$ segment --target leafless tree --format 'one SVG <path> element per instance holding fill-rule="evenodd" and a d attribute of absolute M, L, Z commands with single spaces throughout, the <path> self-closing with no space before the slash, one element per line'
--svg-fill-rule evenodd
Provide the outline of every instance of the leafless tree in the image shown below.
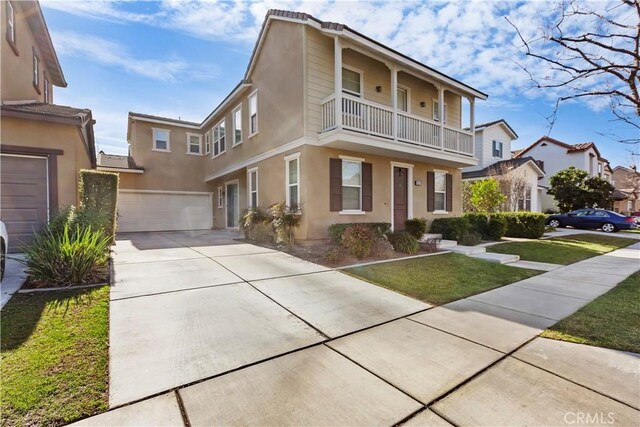
<path fill-rule="evenodd" d="M 520 202 L 525 200 L 530 193 L 531 189 L 530 186 L 523 175 L 514 170 L 503 165 L 495 165 L 489 169 L 489 177 L 494 178 L 498 182 L 500 190 L 506 197 L 504 204 L 501 208 L 502 211 L 516 211 L 520 210 Z"/>
<path fill-rule="evenodd" d="M 562 0 L 544 20 L 547 24 L 535 31 L 525 28 L 524 24 L 516 25 L 513 19 L 506 17 L 507 21 L 516 31 L 527 59 L 518 65 L 529 75 L 534 87 L 553 90 L 557 97 L 553 111 L 547 118 L 551 129 L 556 120 L 559 107 L 565 101 L 585 98 L 600 105 L 608 105 L 613 115 L 613 121 L 623 124 L 635 136 L 624 137 L 614 133 L 602 133 L 623 143 L 640 144 L 640 99 L 639 95 L 640 81 L 640 0 L 617 0 L 613 2 L 591 2 L 583 0 Z"/>

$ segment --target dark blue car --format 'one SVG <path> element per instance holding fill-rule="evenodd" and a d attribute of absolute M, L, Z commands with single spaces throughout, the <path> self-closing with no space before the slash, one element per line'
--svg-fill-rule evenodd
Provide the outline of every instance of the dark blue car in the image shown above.
<path fill-rule="evenodd" d="M 600 209 L 580 209 L 575 211 L 564 214 L 550 215 L 546 221 L 547 225 L 554 227 L 563 227 L 570 226 L 575 228 L 594 229 L 600 229 L 607 233 L 616 232 L 620 230 L 628 230 L 636 228 L 633 218 L 611 211 Z"/>

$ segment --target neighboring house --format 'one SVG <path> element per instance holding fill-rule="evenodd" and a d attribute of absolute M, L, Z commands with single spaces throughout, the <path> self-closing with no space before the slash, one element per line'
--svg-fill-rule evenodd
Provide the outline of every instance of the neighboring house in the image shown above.
<path fill-rule="evenodd" d="M 594 142 L 570 144 L 546 136 L 539 139 L 526 148 L 513 153 L 513 158 L 533 157 L 545 172 L 545 176 L 540 179 L 539 183 L 540 189 L 539 194 L 541 211 L 557 211 L 557 206 L 553 197 L 547 193 L 549 186 L 549 179 L 555 174 L 572 166 L 585 171 L 591 176 L 599 176 L 610 182 L 612 178 L 612 172 L 608 160 L 602 157 Z"/>
<path fill-rule="evenodd" d="M 633 212 L 640 212 L 640 173 L 634 168 L 630 168 L 622 166 L 617 166 L 613 168 L 612 178 L 613 177 L 612 183 L 616 190 L 614 193 L 614 211 L 622 213 L 629 214 Z"/>
<path fill-rule="evenodd" d="M 509 211 L 540 211 L 538 182 L 545 174 L 539 164 L 531 157 L 524 157 L 516 159 L 511 158 L 511 143 L 519 137 L 504 119 L 494 121 L 477 125 L 475 129 L 475 152 L 479 164 L 463 169 L 462 177 L 463 181 L 470 181 L 491 178 L 498 180 L 501 190 L 507 198 L 503 209 Z"/>
<path fill-rule="evenodd" d="M 67 86 L 38 1 L 3 1 L 0 10 L 0 32 L 5 36 L 2 41 L 1 57 L 0 126 L 0 167 L 1 219 L 6 225 L 12 246 L 9 250 L 15 250 L 20 242 L 28 242 L 36 230 L 46 223 L 50 214 L 61 207 L 77 203 L 77 178 L 79 169 L 93 168 L 96 162 L 93 129 L 94 121 L 90 110 L 57 105 L 53 103 L 53 86 L 63 87 Z"/>
<path fill-rule="evenodd" d="M 405 219 L 415 217 L 433 218 L 461 214 L 461 168 L 476 164 L 473 139 L 475 99 L 486 99 L 487 95 L 383 45 L 341 24 L 321 21 L 307 14 L 272 10 L 267 15 L 243 79 L 202 122 L 190 122 L 130 112 L 127 132 L 131 155 L 144 173 L 122 175 L 119 218 L 120 230 L 196 228 L 238 228 L 241 210 L 254 206 L 264 208 L 281 201 L 301 210 L 301 224 L 295 236 L 301 241 L 325 240 L 330 223 L 390 221 L 395 229 L 403 229 Z M 470 130 L 465 130 L 462 123 L 462 104 L 467 103 Z"/>

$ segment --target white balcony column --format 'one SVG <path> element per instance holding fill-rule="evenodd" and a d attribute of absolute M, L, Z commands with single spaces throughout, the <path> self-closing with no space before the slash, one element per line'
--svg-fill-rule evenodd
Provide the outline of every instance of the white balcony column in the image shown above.
<path fill-rule="evenodd" d="M 394 140 L 398 140 L 398 120 L 397 97 L 397 69 L 395 65 L 391 65 L 391 96 L 393 113 L 392 126 L 392 133 Z"/>
<path fill-rule="evenodd" d="M 335 121 L 336 130 L 342 128 L 342 112 L 343 108 L 342 101 L 342 47 L 340 38 L 336 35 L 334 38 L 334 66 L 335 112 L 336 116 Z"/>
<path fill-rule="evenodd" d="M 444 103 L 444 87 L 440 85 L 437 86 L 438 92 L 438 110 L 439 108 L 438 116 L 440 128 L 439 136 L 439 140 L 440 148 L 444 151 L 444 121 L 445 117 L 444 116 L 445 112 Z"/>
<path fill-rule="evenodd" d="M 475 156 L 475 98 L 470 96 L 469 101 L 470 110 L 469 115 L 470 121 L 469 128 L 471 133 L 472 141 L 472 146 L 471 144 L 472 150 L 472 155 Z"/>

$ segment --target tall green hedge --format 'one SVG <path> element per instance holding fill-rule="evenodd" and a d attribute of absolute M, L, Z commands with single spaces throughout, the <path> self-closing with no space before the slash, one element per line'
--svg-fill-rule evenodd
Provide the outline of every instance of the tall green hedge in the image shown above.
<path fill-rule="evenodd" d="M 505 212 L 497 214 L 506 220 L 507 227 L 505 235 L 507 237 L 513 237 L 537 239 L 543 236 L 545 229 L 545 221 L 546 217 L 544 214 L 535 212 Z"/>
<path fill-rule="evenodd" d="M 80 207 L 82 210 L 92 212 L 99 216 L 103 216 L 108 219 L 110 226 L 108 233 L 112 238 L 115 234 L 117 216 L 117 202 L 119 183 L 119 175 L 115 173 L 97 171 L 93 170 L 81 170 L 79 174 L 79 184 Z"/>

